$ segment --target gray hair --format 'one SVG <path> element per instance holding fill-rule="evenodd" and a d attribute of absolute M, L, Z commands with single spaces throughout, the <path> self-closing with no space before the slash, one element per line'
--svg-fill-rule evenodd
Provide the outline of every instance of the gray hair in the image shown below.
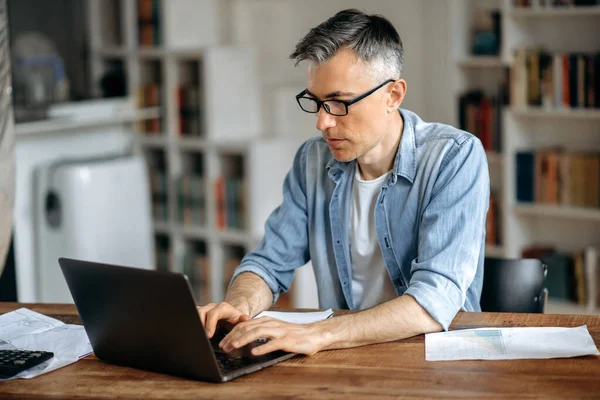
<path fill-rule="evenodd" d="M 355 9 L 348 9 L 342 11 L 310 30 L 308 34 L 298 42 L 290 58 L 296 60 L 295 65 L 304 60 L 310 61 L 320 66 L 335 55 L 338 50 L 345 48 L 353 50 L 359 58 L 369 64 L 374 79 L 381 81 L 389 79 L 399 79 L 402 73 L 404 53 L 403 46 L 400 36 L 390 21 L 379 15 L 370 15 Z"/>

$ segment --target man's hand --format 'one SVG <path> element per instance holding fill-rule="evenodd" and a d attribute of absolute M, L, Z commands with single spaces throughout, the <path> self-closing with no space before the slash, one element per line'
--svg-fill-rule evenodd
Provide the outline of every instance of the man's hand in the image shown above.
<path fill-rule="evenodd" d="M 317 324 L 295 324 L 282 321 L 268 317 L 263 317 L 253 320 L 241 322 L 235 326 L 231 332 L 223 339 L 219 345 L 225 352 L 230 352 L 262 338 L 270 339 L 267 343 L 259 346 L 252 349 L 251 353 L 256 356 L 263 355 L 278 350 L 309 355 L 313 355 L 319 351 L 324 347 L 323 335 L 319 334 L 319 330 Z"/>
<path fill-rule="evenodd" d="M 223 302 L 218 304 L 210 303 L 204 306 L 198 306 L 197 308 L 199 316 L 209 338 L 212 338 L 217 328 L 218 321 L 224 321 L 230 325 L 229 329 L 241 322 L 250 321 L 251 317 L 246 313 L 226 302 Z"/>

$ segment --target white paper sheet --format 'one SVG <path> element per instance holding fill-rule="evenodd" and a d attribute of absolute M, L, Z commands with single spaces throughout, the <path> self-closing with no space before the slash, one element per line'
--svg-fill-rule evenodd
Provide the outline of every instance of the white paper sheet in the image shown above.
<path fill-rule="evenodd" d="M 445 332 L 426 334 L 425 340 L 427 361 L 463 360 L 497 360 L 520 359 L 540 359 L 574 357 L 588 355 L 600 355 L 586 325 L 574 328 L 548 327 L 503 328 L 487 328 L 460 330 Z"/>
<path fill-rule="evenodd" d="M 9 379 L 25 378 L 29 379 L 54 370 L 70 364 L 92 353 L 92 348 L 83 326 L 66 324 L 60 321 L 25 308 L 22 308 L 0 316 L 0 349 L 16 349 L 49 351 L 55 353 L 53 358 L 37 366 L 22 372 Z"/>
<path fill-rule="evenodd" d="M 327 310 L 316 312 L 289 312 L 267 311 L 262 312 L 258 314 L 255 318 L 266 316 L 292 323 L 301 324 L 306 324 L 315 322 L 323 320 L 330 318 L 333 314 L 332 308 Z"/>

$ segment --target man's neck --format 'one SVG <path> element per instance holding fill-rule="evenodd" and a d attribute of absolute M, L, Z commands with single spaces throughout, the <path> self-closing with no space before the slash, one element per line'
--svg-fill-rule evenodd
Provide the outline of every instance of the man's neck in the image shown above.
<path fill-rule="evenodd" d="M 373 180 L 384 174 L 392 169 L 403 132 L 403 120 L 400 112 L 397 112 L 390 126 L 390 134 L 386 135 L 378 145 L 378 149 L 379 153 L 378 157 L 368 160 L 369 157 L 363 157 L 357 160 L 361 178 L 364 180 Z M 372 149 L 372 151 L 377 149 Z"/>

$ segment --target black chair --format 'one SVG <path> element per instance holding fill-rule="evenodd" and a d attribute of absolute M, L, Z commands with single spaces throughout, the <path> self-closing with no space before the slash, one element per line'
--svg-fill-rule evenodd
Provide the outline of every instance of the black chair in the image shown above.
<path fill-rule="evenodd" d="M 544 286 L 544 281 L 547 274 L 547 266 L 537 259 L 511 259 L 485 258 L 483 285 L 480 303 L 482 311 L 489 312 L 539 313 L 544 313 L 548 293 Z"/>

